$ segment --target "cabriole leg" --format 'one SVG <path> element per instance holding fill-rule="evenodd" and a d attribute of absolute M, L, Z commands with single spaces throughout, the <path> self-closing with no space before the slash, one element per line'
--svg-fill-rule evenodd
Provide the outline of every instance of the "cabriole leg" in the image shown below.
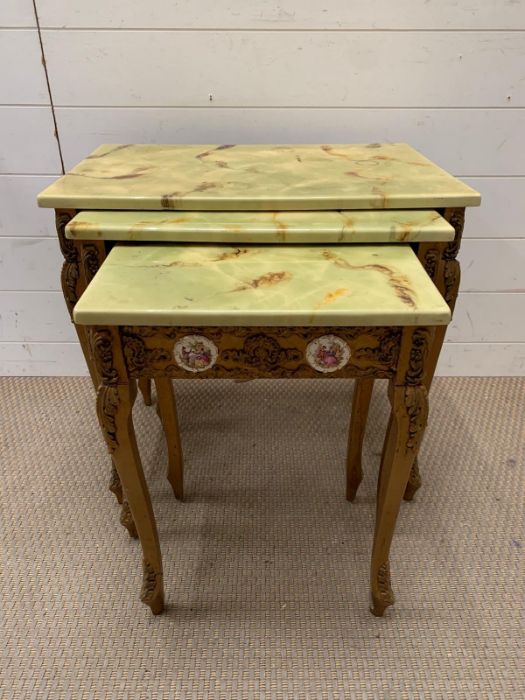
<path fill-rule="evenodd" d="M 141 600 L 150 607 L 154 614 L 159 614 L 164 608 L 163 578 L 160 546 L 152 506 L 139 455 L 132 419 L 132 407 L 136 393 L 135 383 L 116 385 L 104 385 L 99 388 L 97 398 L 97 411 L 102 431 L 122 483 L 125 499 L 129 506 L 141 544 L 143 552 L 143 584 L 141 594 Z"/>
<path fill-rule="evenodd" d="M 143 397 L 144 404 L 148 406 L 152 405 L 151 380 L 148 378 L 143 377 L 138 380 L 139 389 Z"/>
<path fill-rule="evenodd" d="M 182 501 L 184 496 L 183 477 L 183 462 L 181 444 L 175 398 L 171 379 L 164 377 L 157 377 L 155 380 L 159 412 L 167 444 L 168 458 L 168 468 L 167 477 L 172 487 L 175 497 Z"/>
<path fill-rule="evenodd" d="M 390 581 L 389 553 L 401 501 L 417 451 L 422 439 L 428 416 L 428 401 L 426 388 L 420 384 L 416 386 L 395 386 L 393 390 L 391 419 L 386 437 L 379 477 L 375 530 L 371 566 L 371 612 L 377 616 L 382 616 L 386 608 L 395 602 Z"/>
<path fill-rule="evenodd" d="M 362 451 L 365 432 L 374 382 L 374 378 L 360 378 L 355 380 L 348 441 L 346 480 L 346 498 L 350 501 L 354 500 L 363 476 L 362 463 Z"/>

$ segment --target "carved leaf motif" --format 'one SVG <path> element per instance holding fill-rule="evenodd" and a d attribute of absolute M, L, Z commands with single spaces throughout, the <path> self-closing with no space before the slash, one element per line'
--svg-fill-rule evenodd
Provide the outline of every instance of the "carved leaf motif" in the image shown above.
<path fill-rule="evenodd" d="M 74 307 L 78 300 L 78 293 L 77 288 L 79 280 L 80 274 L 78 262 L 64 262 L 62 267 L 61 278 L 62 291 L 70 314 L 72 314 Z"/>
<path fill-rule="evenodd" d="M 139 373 L 158 362 L 162 360 L 166 361 L 171 359 L 170 353 L 161 348 L 148 349 L 143 341 L 142 337 L 149 337 L 152 335 L 150 327 L 144 327 L 144 335 L 141 331 L 141 337 L 137 334 L 126 332 L 122 332 L 122 342 L 124 355 L 127 367 L 130 373 Z"/>
<path fill-rule="evenodd" d="M 146 348 L 142 339 L 137 336 L 123 335 L 123 351 L 128 369 L 132 372 L 140 372 L 146 367 Z"/>
<path fill-rule="evenodd" d="M 263 371 L 270 371 L 277 368 L 285 362 L 299 362 L 302 358 L 302 354 L 299 350 L 292 348 L 284 348 L 280 346 L 276 339 L 268 335 L 261 333 L 256 333 L 246 337 L 242 350 L 231 349 L 223 351 L 223 356 L 226 361 L 233 360 L 233 361 L 243 363 Z"/>
<path fill-rule="evenodd" d="M 93 279 L 100 266 L 98 251 L 97 247 L 87 243 L 82 244 L 82 263 L 87 285 Z"/>
<path fill-rule="evenodd" d="M 366 351 L 366 356 L 381 364 L 393 367 L 396 363 L 399 352 L 399 348 L 401 331 L 395 328 L 381 329 L 372 327 L 367 329 L 367 334 L 375 338 L 379 341 L 376 347 L 359 348 L 361 352 Z"/>
<path fill-rule="evenodd" d="M 447 303 L 452 309 L 456 298 L 460 280 L 460 266 L 458 260 L 447 260 L 445 264 L 444 273 L 444 298 Z"/>
<path fill-rule="evenodd" d="M 132 538 L 137 539 L 138 537 L 138 533 L 136 527 L 129 505 L 127 501 L 123 501 L 121 510 L 120 519 L 121 524 L 127 529 L 129 534 Z"/>
<path fill-rule="evenodd" d="M 55 216 L 56 228 L 59 240 L 60 248 L 63 256 L 67 263 L 78 263 L 78 253 L 73 241 L 71 239 L 67 239 L 65 235 L 65 227 L 72 218 L 71 212 L 65 211 L 57 210 Z"/>
<path fill-rule="evenodd" d="M 425 270 L 431 279 L 434 279 L 436 275 L 438 262 L 440 258 L 440 250 L 433 248 L 426 250 L 423 265 Z"/>
<path fill-rule="evenodd" d="M 119 504 L 122 504 L 123 499 L 123 495 L 121 482 L 117 471 L 113 464 L 108 488 L 116 497 Z"/>
<path fill-rule="evenodd" d="M 153 601 L 159 581 L 162 575 L 156 573 L 152 565 L 145 559 L 143 559 L 143 581 L 140 598 L 145 604 L 149 604 Z"/>
<path fill-rule="evenodd" d="M 60 248 L 65 261 L 62 267 L 61 278 L 61 284 L 67 307 L 70 314 L 71 315 L 79 296 L 78 291 L 78 284 L 80 276 L 78 253 L 73 241 L 65 238 L 65 227 L 72 217 L 72 212 L 63 210 L 57 210 L 55 215 L 56 227 Z"/>
<path fill-rule="evenodd" d="M 97 396 L 97 413 L 99 421 L 108 449 L 110 453 L 114 452 L 118 445 L 117 436 L 116 418 L 119 402 L 118 387 L 110 386 L 101 386 L 98 391 Z"/>
<path fill-rule="evenodd" d="M 389 561 L 385 561 L 379 568 L 377 574 L 378 593 L 380 598 L 385 604 L 390 605 L 394 604 L 394 597 L 391 585 L 390 568 Z"/>
<path fill-rule="evenodd" d="M 107 385 L 114 385 L 118 383 L 118 372 L 113 363 L 112 336 L 110 331 L 102 329 L 96 329 L 91 332 L 91 343 L 95 364 L 99 375 L 102 379 L 102 382 Z"/>
<path fill-rule="evenodd" d="M 391 377 L 394 372 L 398 357 L 401 332 L 401 328 L 367 327 L 340 328 L 336 327 L 315 328 L 311 327 L 205 327 L 123 326 L 120 332 L 127 369 L 132 377 L 138 377 L 141 373 L 150 376 L 180 376 L 183 369 L 173 361 L 174 343 L 188 335 L 203 334 L 217 346 L 219 353 L 216 364 L 202 376 L 249 378 L 264 376 L 283 377 L 298 377 L 315 376 L 315 372 L 306 361 L 305 353 L 307 345 L 319 335 L 332 334 L 339 335 L 351 348 L 352 357 L 344 371 L 351 376 Z"/>
<path fill-rule="evenodd" d="M 427 390 L 422 386 L 413 387 L 408 385 L 405 389 L 405 408 L 409 419 L 408 434 L 406 445 L 407 450 L 417 450 L 427 422 L 428 412 Z"/>
<path fill-rule="evenodd" d="M 453 210 L 449 217 L 449 222 L 455 230 L 455 236 L 454 240 L 448 243 L 443 253 L 443 260 L 453 260 L 456 258 L 459 251 L 464 226 L 465 212 L 464 208 L 458 208 Z"/>
<path fill-rule="evenodd" d="M 412 338 L 412 343 L 406 375 L 405 382 L 410 385 L 418 385 L 422 383 L 424 374 L 426 359 L 428 352 L 431 332 L 427 327 L 421 327 L 414 330 Z"/>

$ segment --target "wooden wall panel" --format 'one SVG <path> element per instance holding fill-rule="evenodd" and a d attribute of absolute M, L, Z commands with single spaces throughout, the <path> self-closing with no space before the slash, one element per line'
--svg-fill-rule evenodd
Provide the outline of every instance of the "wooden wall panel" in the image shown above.
<path fill-rule="evenodd" d="M 3 104 L 12 104 L 16 105 L 31 104 L 41 105 L 48 103 L 48 93 L 43 66 L 41 60 L 41 50 L 37 31 L 35 29 L 19 30 L 0 29 L 0 79 L 0 98 Z"/>
<path fill-rule="evenodd" d="M 56 140 L 54 136 L 54 125 L 50 106 L 32 107 L 25 106 L 20 107 L 0 106 L 0 133 L 2 137 L 2 147 L 0 151 L 0 174 L 52 174 L 60 172 L 60 160 Z"/>
<path fill-rule="evenodd" d="M 36 199 L 38 193 L 54 181 L 59 176 L 58 172 L 54 175 L 47 176 L 29 175 L 0 175 L 0 236 L 15 237 L 55 236 L 54 211 L 37 208 Z"/>
<path fill-rule="evenodd" d="M 32 0 L 2 0 L 0 4 L 0 28 L 21 27 L 36 27 L 36 22 Z"/>
<path fill-rule="evenodd" d="M 484 110 L 340 109 L 244 109 L 119 108 L 97 107 L 93 108 L 56 108 L 57 120 L 66 165 L 69 169 L 101 143 L 309 143 L 356 143 L 382 141 L 402 141 L 410 143 L 440 165 L 457 176 L 525 176 L 525 160 L 518 155 L 525 152 L 525 110 L 488 109 Z"/>
<path fill-rule="evenodd" d="M 525 106 L 525 92 L 522 68 L 525 51 L 525 34 L 513 32 L 426 32 L 422 35 L 404 32 L 385 32 L 380 37 L 374 32 L 235 32 L 213 31 L 199 32 L 95 31 L 44 30 L 43 39 L 55 105 L 174 106 L 206 106 L 212 100 L 216 106 L 442 107 Z"/>
<path fill-rule="evenodd" d="M 318 30 L 361 29 L 525 29 L 525 6 L 518 0 L 493 0 L 475 3 L 470 0 L 443 0 L 439 2 L 416 0 L 351 0 L 266 0 L 256 2 L 248 0 L 215 0 L 203 3 L 192 0 L 157 0 L 153 2 L 132 2 L 128 0 L 67 0 L 37 0 L 42 24 L 47 27 L 128 28 L 259 29 L 274 30 L 305 29 Z"/>

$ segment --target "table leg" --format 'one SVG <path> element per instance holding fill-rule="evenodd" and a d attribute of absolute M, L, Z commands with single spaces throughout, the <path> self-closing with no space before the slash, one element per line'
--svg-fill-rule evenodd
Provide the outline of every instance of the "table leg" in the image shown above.
<path fill-rule="evenodd" d="M 386 608 L 394 603 L 394 599 L 390 579 L 389 553 L 401 501 L 409 477 L 410 471 L 423 435 L 428 415 L 428 401 L 426 388 L 422 385 L 415 386 L 394 386 L 393 390 L 391 418 L 385 441 L 378 485 L 376 520 L 371 566 L 371 612 L 377 616 L 382 616 Z"/>
<path fill-rule="evenodd" d="M 444 218 L 455 228 L 455 238 L 447 243 L 431 242 L 419 244 L 417 254 L 428 275 L 434 282 L 453 313 L 458 296 L 461 276 L 460 265 L 456 258 L 460 248 L 464 226 L 465 208 L 446 208 L 443 213 Z M 354 394 L 350 431 L 354 445 L 350 458 L 350 447 L 347 463 L 347 483 L 353 484 L 353 490 L 347 491 L 347 498 L 353 500 L 362 477 L 361 454 L 364 435 L 368 415 L 369 403 L 363 400 L 356 407 Z M 423 381 L 425 387 L 430 390 L 445 337 L 447 327 L 443 326 L 436 329 L 430 349 L 426 375 Z M 421 485 L 421 479 L 417 455 L 411 468 L 403 499 L 410 502 Z M 359 396 L 365 394 L 367 390 L 359 384 L 369 381 L 366 379 L 357 379 L 355 390 Z"/>
<path fill-rule="evenodd" d="M 132 408 L 136 393 L 135 383 L 120 385 L 100 385 L 97 396 L 97 412 L 104 437 L 111 453 L 122 483 L 127 502 L 130 508 L 143 551 L 143 584 L 141 592 L 141 600 L 150 607 L 154 614 L 162 613 L 164 606 L 163 577 L 161 553 L 155 520 L 148 489 L 144 476 L 132 421 Z"/>
<path fill-rule="evenodd" d="M 362 450 L 366 425 L 373 388 L 374 382 L 374 378 L 363 378 L 355 380 L 348 442 L 346 476 L 347 474 L 346 487 L 346 496 L 347 500 L 353 501 L 355 497 L 363 476 L 362 465 Z"/>
<path fill-rule="evenodd" d="M 120 521 L 126 528 L 132 537 L 137 538 L 136 529 L 129 508 L 123 498 L 122 487 L 119 476 L 113 461 L 112 462 L 111 472 L 108 489 L 115 495 L 118 503 L 122 505 Z M 85 327 L 81 326 L 75 325 L 75 329 L 80 343 L 95 391 L 97 392 L 100 382 L 95 364 L 93 360 Z"/>
<path fill-rule="evenodd" d="M 144 404 L 148 406 L 152 406 L 151 379 L 143 377 L 138 380 L 138 386 L 143 398 Z"/>
<path fill-rule="evenodd" d="M 157 398 L 160 418 L 162 423 L 167 444 L 168 456 L 168 470 L 167 477 L 172 487 L 175 497 L 182 501 L 184 492 L 183 487 L 183 461 L 176 406 L 172 383 L 171 379 L 164 377 L 156 377 L 155 382 L 157 393 Z"/>

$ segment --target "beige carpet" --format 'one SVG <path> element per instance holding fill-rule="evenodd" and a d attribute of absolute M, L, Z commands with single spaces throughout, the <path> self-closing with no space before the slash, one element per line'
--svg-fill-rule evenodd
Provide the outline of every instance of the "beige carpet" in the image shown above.
<path fill-rule="evenodd" d="M 365 458 L 366 479 L 354 505 L 344 500 L 343 471 L 352 382 L 341 381 L 178 382 L 177 391 L 186 464 L 187 503 L 176 503 L 165 479 L 165 450 L 155 410 L 136 405 L 137 428 L 160 531 L 168 607 L 166 614 L 154 618 L 138 598 L 141 580 L 139 546 L 119 525 L 117 503 L 107 489 L 109 467 L 94 415 L 94 399 L 89 379 L 0 379 L 3 612 L 1 698 L 228 699 L 273 698 L 437 699 L 525 698 L 523 624 L 525 534 L 524 527 L 525 379 L 439 379 L 433 387 L 431 421 L 422 452 L 424 484 L 413 503 L 403 505 L 392 553 L 392 572 L 397 601 L 382 620 L 368 613 L 368 567 L 373 522 L 374 488 L 387 408 L 383 386 L 375 390 Z"/>

